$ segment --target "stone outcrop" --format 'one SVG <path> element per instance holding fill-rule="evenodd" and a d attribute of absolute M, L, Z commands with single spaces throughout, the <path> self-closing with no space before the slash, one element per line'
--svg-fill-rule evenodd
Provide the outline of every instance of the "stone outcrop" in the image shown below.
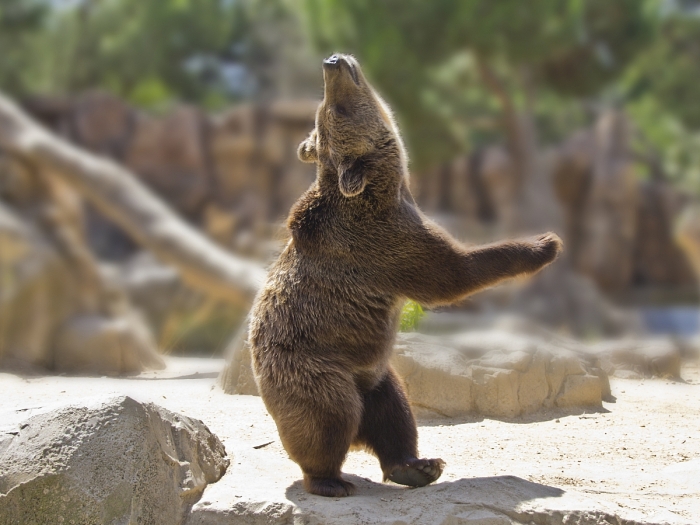
<path fill-rule="evenodd" d="M 206 486 L 219 480 L 228 467 L 229 460 L 221 442 L 202 422 L 175 414 L 153 404 L 142 404 L 129 397 L 119 397 L 94 403 L 91 407 L 73 406 L 33 416 L 0 436 L 0 524 L 22 523 L 31 524 L 61 523 L 80 525 L 97 523 L 182 524 L 190 508 L 200 497 Z"/>
<path fill-rule="evenodd" d="M 491 330 L 470 332 L 450 337 L 434 337 L 413 333 L 398 333 L 392 364 L 404 383 L 410 402 L 415 406 L 428 409 L 446 416 L 458 416 L 473 413 L 494 417 L 512 417 L 533 412 L 543 408 L 602 407 L 602 400 L 611 395 L 606 372 L 600 368 L 596 355 L 581 352 L 576 342 L 548 341 L 540 337 Z M 224 391 L 231 394 L 258 395 L 251 368 L 249 347 L 244 335 L 240 334 L 229 350 L 229 359 L 220 379 Z"/>
<path fill-rule="evenodd" d="M 537 411 L 543 408 L 600 407 L 603 399 L 611 394 L 606 374 L 593 359 L 587 359 L 580 354 L 539 338 L 500 331 L 474 331 L 447 339 L 414 334 L 400 334 L 392 364 L 403 380 L 412 404 L 449 416 L 455 416 L 476 413 L 492 417 L 513 417 Z"/>

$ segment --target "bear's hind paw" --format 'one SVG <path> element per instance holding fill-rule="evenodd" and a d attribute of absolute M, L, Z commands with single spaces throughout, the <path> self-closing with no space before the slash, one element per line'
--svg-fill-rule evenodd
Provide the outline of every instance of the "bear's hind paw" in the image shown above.
<path fill-rule="evenodd" d="M 307 492 L 318 495 L 328 497 L 342 497 L 349 496 L 355 493 L 355 485 L 339 478 L 322 478 L 306 476 L 304 478 L 304 486 Z"/>
<path fill-rule="evenodd" d="M 414 487 L 421 487 L 430 484 L 439 478 L 442 473 L 445 463 L 442 459 L 413 459 L 392 469 L 386 478 L 398 484 Z"/>

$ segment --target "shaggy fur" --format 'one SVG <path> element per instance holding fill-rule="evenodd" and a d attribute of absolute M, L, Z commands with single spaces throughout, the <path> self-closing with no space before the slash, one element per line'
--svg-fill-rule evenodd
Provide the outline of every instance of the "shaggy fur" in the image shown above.
<path fill-rule="evenodd" d="M 325 96 L 317 111 L 316 127 L 298 149 L 300 160 L 317 163 L 317 180 L 292 208 L 288 223 L 292 238 L 272 269 L 253 309 L 250 330 L 254 369 L 262 398 L 275 421 L 285 450 L 302 469 L 306 491 L 326 496 L 344 496 L 352 493 L 353 485 L 341 478 L 341 467 L 351 445 L 364 447 L 378 457 L 385 479 L 414 487 L 428 484 L 440 476 L 444 463 L 439 459 L 418 459 L 416 425 L 402 385 L 388 363 L 402 306 L 407 298 L 425 305 L 447 304 L 513 276 L 534 273 L 555 259 L 561 248 L 561 240 L 554 234 L 472 248 L 463 247 L 421 213 L 409 192 L 406 154 L 390 110 L 365 79 L 357 61 L 351 56 L 335 55 L 324 61 Z"/>

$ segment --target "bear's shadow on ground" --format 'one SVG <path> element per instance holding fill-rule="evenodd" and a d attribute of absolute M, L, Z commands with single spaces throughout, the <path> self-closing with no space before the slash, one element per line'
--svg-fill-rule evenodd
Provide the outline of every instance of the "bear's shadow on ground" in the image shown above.
<path fill-rule="evenodd" d="M 380 511 L 400 515 L 405 519 L 410 517 L 418 509 L 429 510 L 436 517 L 447 514 L 457 514 L 473 508 L 489 509 L 494 512 L 507 515 L 517 513 L 518 506 L 523 502 L 543 498 L 558 498 L 564 495 L 565 490 L 533 482 L 514 476 L 500 476 L 464 478 L 453 481 L 445 481 L 419 488 L 409 488 L 389 483 L 378 483 L 365 478 L 350 474 L 343 474 L 344 479 L 355 484 L 356 492 L 353 496 L 342 498 L 328 498 L 307 493 L 303 488 L 301 481 L 296 481 L 285 490 L 286 498 L 304 512 L 325 514 L 331 512 L 336 516 L 355 513 L 363 506 L 372 505 L 366 508 L 366 512 Z"/>

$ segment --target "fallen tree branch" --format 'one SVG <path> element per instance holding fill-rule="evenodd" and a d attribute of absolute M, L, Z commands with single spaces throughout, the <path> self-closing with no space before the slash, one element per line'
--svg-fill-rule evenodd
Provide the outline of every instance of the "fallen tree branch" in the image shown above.
<path fill-rule="evenodd" d="M 0 94 L 0 148 L 66 181 L 102 213 L 118 225 L 139 244 L 153 252 L 159 259 L 176 267 L 181 273 L 183 280 L 191 286 L 220 299 L 248 306 L 264 280 L 265 272 L 258 264 L 236 257 L 218 246 L 188 224 L 147 188 L 128 170 L 107 159 L 85 152 L 53 134 L 32 119 L 10 100 Z"/>

